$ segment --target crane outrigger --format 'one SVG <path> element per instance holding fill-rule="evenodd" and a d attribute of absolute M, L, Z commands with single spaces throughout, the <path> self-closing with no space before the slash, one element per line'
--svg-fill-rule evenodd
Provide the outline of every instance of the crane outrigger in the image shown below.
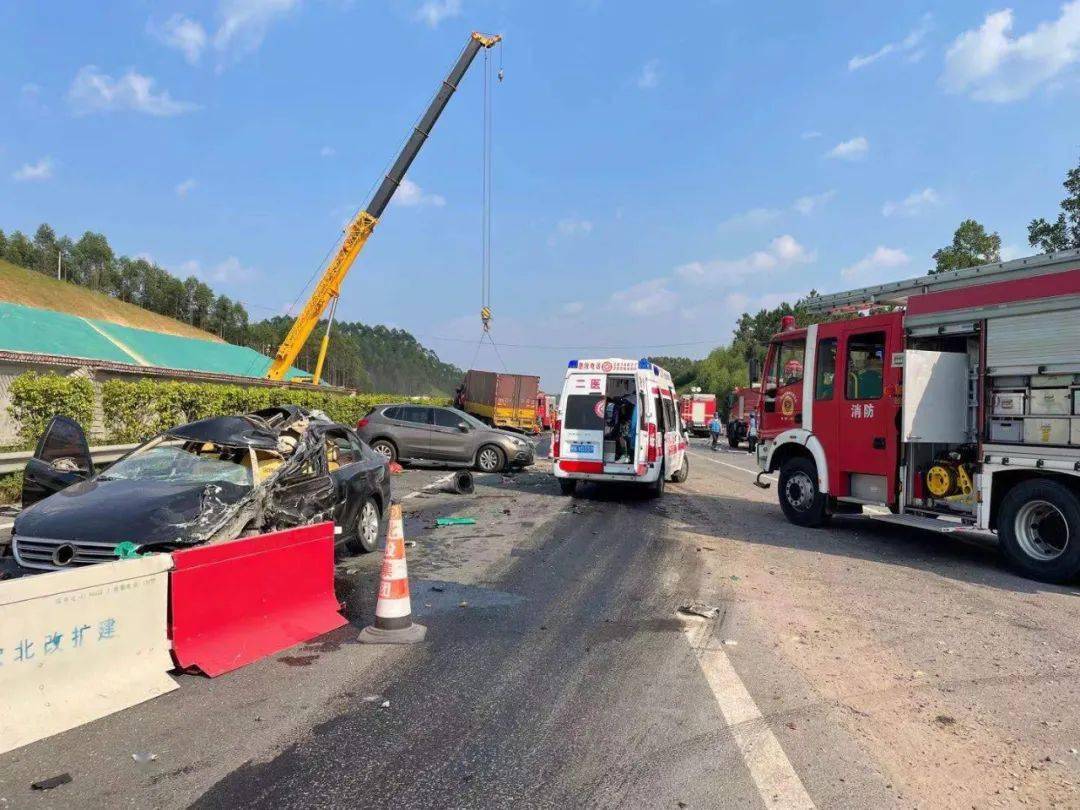
<path fill-rule="evenodd" d="M 489 36 L 473 32 L 457 61 L 367 206 L 356 215 L 347 228 L 342 243 L 322 274 L 315 289 L 276 352 L 267 374 L 269 379 L 282 381 L 328 306 L 338 298 L 342 282 L 365 244 L 449 100 L 479 51 L 491 48 L 502 40 L 500 35 Z M 320 348 L 313 381 L 318 384 L 328 345 L 329 323 Z"/>

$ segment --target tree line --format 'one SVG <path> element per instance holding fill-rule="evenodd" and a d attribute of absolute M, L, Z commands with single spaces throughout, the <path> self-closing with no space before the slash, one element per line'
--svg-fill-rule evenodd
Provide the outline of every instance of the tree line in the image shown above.
<path fill-rule="evenodd" d="M 58 237 L 51 225 L 41 224 L 32 239 L 17 230 L 7 236 L 0 229 L 0 257 L 13 264 L 102 293 L 215 334 L 229 342 L 244 343 L 250 322 L 245 307 L 239 302 L 215 293 L 209 286 L 193 275 L 181 280 L 153 262 L 141 257 L 116 256 L 104 234 L 87 231 L 76 242 L 67 236 Z"/>
<path fill-rule="evenodd" d="M 718 409 L 726 421 L 731 405 L 733 388 L 749 385 L 751 368 L 760 372 L 771 337 L 780 331 L 783 316 L 793 315 L 799 327 L 824 320 L 819 316 L 812 316 L 806 312 L 804 299 L 793 304 L 785 302 L 771 309 L 762 309 L 756 313 L 742 313 L 737 321 L 730 345 L 714 348 L 705 358 L 698 360 L 681 357 L 656 357 L 654 361 L 671 372 L 678 391 L 683 392 L 695 387 L 717 395 Z M 1067 194 L 1060 204 L 1061 211 L 1055 219 L 1035 218 L 1028 225 L 1028 244 L 1042 253 L 1080 248 L 1080 161 L 1078 167 L 1068 170 L 1063 186 Z M 952 241 L 932 254 L 934 265 L 931 274 L 1001 261 L 1001 238 L 997 232 L 990 232 L 975 219 L 964 219 L 955 230 Z M 818 294 L 812 290 L 807 298 Z"/>

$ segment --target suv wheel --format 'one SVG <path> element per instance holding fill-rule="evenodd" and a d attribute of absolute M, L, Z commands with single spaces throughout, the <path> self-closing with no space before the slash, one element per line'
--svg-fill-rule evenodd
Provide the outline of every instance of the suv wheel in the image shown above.
<path fill-rule="evenodd" d="M 476 466 L 479 471 L 487 473 L 497 472 L 503 468 L 506 462 L 504 453 L 501 449 L 493 445 L 485 445 L 478 451 L 476 461 Z"/>
<path fill-rule="evenodd" d="M 1031 479 L 1017 485 L 1007 493 L 1001 504 L 997 522 L 1002 552 L 1012 567 L 1025 576 L 1048 582 L 1059 583 L 1074 579 L 1080 570 L 1080 504 L 1073 492 L 1061 483 L 1050 480 Z"/>
<path fill-rule="evenodd" d="M 385 458 L 390 462 L 397 461 L 397 450 L 395 445 L 390 441 L 386 439 L 378 439 L 369 444 L 372 450 Z"/>

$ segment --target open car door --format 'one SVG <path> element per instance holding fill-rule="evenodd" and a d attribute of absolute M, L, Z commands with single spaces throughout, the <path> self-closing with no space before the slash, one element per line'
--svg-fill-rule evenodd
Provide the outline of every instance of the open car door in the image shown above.
<path fill-rule="evenodd" d="M 24 508 L 89 477 L 93 469 L 90 453 L 84 432 L 76 422 L 66 416 L 53 416 L 39 440 L 34 455 L 28 462 L 24 472 L 24 481 L 22 493 L 22 504 Z"/>

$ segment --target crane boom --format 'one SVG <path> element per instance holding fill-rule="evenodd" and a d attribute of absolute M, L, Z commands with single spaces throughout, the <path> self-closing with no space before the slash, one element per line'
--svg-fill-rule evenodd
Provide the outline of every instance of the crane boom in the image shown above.
<path fill-rule="evenodd" d="M 466 46 L 392 166 L 367 205 L 350 223 L 340 246 L 321 276 L 313 292 L 277 351 L 267 373 L 269 379 L 282 381 L 330 302 L 339 295 L 341 284 L 441 114 L 480 49 L 491 48 L 502 39 L 499 35 L 487 36 L 473 31 Z"/>

